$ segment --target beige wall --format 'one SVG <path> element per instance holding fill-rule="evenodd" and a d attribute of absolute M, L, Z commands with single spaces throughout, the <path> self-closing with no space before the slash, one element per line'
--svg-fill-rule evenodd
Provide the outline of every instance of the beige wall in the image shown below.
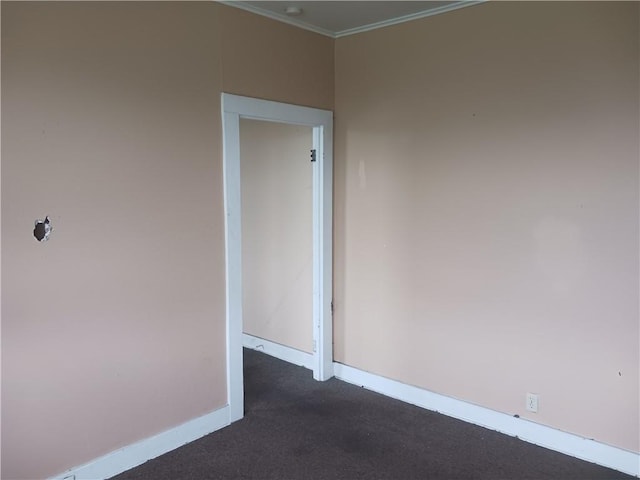
<path fill-rule="evenodd" d="M 178 4 L 68 3 L 3 3 L 2 8 L 2 258 L 2 436 L 3 478 L 43 478 L 226 405 L 223 230 L 222 200 L 219 104 L 220 74 L 218 64 L 209 59 L 219 56 L 214 26 L 217 21 L 217 8 L 203 2 L 186 8 Z M 49 214 L 54 230 L 50 241 L 40 244 L 32 237 L 33 221 Z"/>
<path fill-rule="evenodd" d="M 228 6 L 221 6 L 223 88 L 224 92 L 332 110 L 334 99 L 334 40 L 330 38 Z"/>
<path fill-rule="evenodd" d="M 313 351 L 312 304 L 313 275 L 312 222 L 312 164 L 309 160 L 309 152 L 312 147 L 312 127 L 240 119 L 240 134 L 242 210 L 243 332 L 309 353 Z"/>
<path fill-rule="evenodd" d="M 494 2 L 336 40 L 335 357 L 337 361 L 506 413 L 513 414 L 629 450 L 639 451 L 638 175 L 639 171 L 638 3 Z M 534 415 L 524 410 L 526 391 L 540 394 L 540 412 Z"/>
<path fill-rule="evenodd" d="M 2 2 L 2 478 L 31 479 L 53 475 L 223 406 L 226 402 L 224 304 L 224 242 L 219 97 L 222 90 L 223 39 L 222 20 L 230 33 L 251 30 L 255 22 L 213 2 Z M 313 106 L 331 106 L 332 86 L 321 89 L 304 72 L 292 71 L 284 84 L 273 83 L 265 91 L 258 76 L 251 79 L 234 78 L 232 61 L 224 85 L 229 91 Z M 313 44 L 319 35 L 290 28 L 273 39 L 261 36 L 259 48 L 278 48 L 282 42 Z M 46 244 L 38 244 L 32 236 L 34 219 L 50 215 L 55 232 Z M 276 79 L 289 64 L 282 55 L 261 66 L 263 77 Z M 321 70 L 333 72 L 333 43 L 320 41 Z M 243 62 L 253 60 L 248 40 Z"/>

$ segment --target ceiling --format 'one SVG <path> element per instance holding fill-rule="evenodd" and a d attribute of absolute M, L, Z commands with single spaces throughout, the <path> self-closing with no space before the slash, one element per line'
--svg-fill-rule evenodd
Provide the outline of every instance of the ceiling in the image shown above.
<path fill-rule="evenodd" d="M 365 0 L 349 1 L 314 1 L 310 0 L 290 1 L 250 1 L 231 0 L 220 2 L 232 6 L 243 9 L 335 38 L 414 19 L 437 14 L 479 3 L 484 0 L 429 1 L 369 1 Z M 299 9 L 300 13 L 296 15 L 287 15 L 287 8 Z"/>

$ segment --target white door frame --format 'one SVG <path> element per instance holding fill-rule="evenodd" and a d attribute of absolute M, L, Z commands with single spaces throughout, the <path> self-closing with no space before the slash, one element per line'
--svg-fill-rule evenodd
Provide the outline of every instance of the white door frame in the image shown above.
<path fill-rule="evenodd" d="M 221 98 L 223 141 L 223 159 L 225 227 L 227 360 L 227 390 L 230 418 L 231 422 L 242 419 L 244 412 L 242 337 L 243 330 L 242 293 L 241 179 L 240 168 L 240 118 L 308 126 L 313 128 L 313 147 L 316 151 L 316 161 L 313 165 L 313 351 L 313 377 L 317 380 L 327 380 L 333 376 L 332 314 L 331 310 L 332 294 L 332 175 L 333 113 L 329 111 L 222 93 Z"/>

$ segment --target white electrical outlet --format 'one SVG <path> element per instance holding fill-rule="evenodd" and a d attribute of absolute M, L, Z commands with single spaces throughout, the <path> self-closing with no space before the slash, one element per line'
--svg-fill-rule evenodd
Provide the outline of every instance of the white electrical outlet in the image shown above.
<path fill-rule="evenodd" d="M 526 410 L 535 413 L 539 412 L 538 411 L 538 394 L 528 393 L 526 395 Z"/>

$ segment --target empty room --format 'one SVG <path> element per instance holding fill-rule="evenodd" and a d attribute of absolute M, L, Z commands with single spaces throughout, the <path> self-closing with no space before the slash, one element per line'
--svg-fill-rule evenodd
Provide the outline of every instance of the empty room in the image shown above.
<path fill-rule="evenodd" d="M 1 476 L 3 480 L 234 478 L 416 478 L 640 478 L 640 1 L 511 2 L 507 1 L 425 2 L 1 1 Z"/>

